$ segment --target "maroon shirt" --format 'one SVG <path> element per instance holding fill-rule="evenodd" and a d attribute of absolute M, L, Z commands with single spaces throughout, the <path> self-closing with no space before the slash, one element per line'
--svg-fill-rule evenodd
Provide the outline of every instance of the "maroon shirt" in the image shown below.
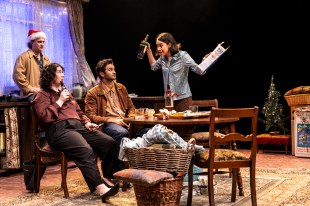
<path fill-rule="evenodd" d="M 41 128 L 41 129 L 45 130 L 51 126 L 51 125 L 67 119 L 77 119 L 81 121 L 84 125 L 88 122 L 90 122 L 90 120 L 81 109 L 78 104 L 73 97 L 70 97 L 70 101 L 66 101 L 61 107 L 55 102 L 59 99 L 60 93 L 52 90 L 45 90 L 37 93 L 32 103 L 35 109 L 36 115 L 38 119 L 38 122 Z"/>

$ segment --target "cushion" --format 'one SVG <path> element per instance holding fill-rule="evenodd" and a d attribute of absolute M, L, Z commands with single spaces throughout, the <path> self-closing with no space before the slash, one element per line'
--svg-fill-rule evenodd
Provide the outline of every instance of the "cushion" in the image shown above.
<path fill-rule="evenodd" d="M 190 136 L 193 138 L 197 141 L 204 141 L 209 140 L 209 132 L 198 132 L 194 133 Z M 222 137 L 225 135 L 223 134 L 218 132 L 214 132 L 214 135 L 217 137 Z"/>
<path fill-rule="evenodd" d="M 135 184 L 146 186 L 151 186 L 156 184 L 164 180 L 171 178 L 173 178 L 173 176 L 171 173 L 153 170 L 130 169 L 129 169 L 124 169 L 113 174 L 116 178 L 121 180 Z"/>
<path fill-rule="evenodd" d="M 310 86 L 299 86 L 301 87 L 297 87 L 290 90 L 285 93 L 285 96 L 300 94 L 310 94 Z"/>
<path fill-rule="evenodd" d="M 224 149 L 215 149 L 215 156 L 214 160 L 217 161 L 235 160 L 247 160 L 249 159 L 248 156 L 247 156 L 241 152 L 235 151 L 236 150 Z M 199 151 L 197 156 L 199 159 L 199 161 L 204 162 L 208 160 L 209 156 L 209 149 L 207 149 L 205 150 Z"/>

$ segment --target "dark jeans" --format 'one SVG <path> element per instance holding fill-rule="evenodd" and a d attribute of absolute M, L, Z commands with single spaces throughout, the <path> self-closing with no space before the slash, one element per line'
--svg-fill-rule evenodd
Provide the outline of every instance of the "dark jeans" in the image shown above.
<path fill-rule="evenodd" d="M 110 136 L 116 141 L 118 146 L 117 148 L 118 153 L 119 153 L 121 141 L 123 137 L 129 137 L 129 133 L 128 129 L 122 126 L 115 123 L 107 123 L 103 125 L 102 130 L 104 133 Z M 137 137 L 141 137 L 151 128 L 143 128 L 137 132 Z M 118 162 L 119 168 L 120 170 L 125 169 L 124 161 L 118 160 L 119 164 Z"/>
<path fill-rule="evenodd" d="M 119 154 L 120 147 L 121 141 L 123 137 L 127 137 L 129 136 L 129 132 L 128 129 L 122 126 L 115 123 L 107 123 L 103 125 L 102 130 L 104 133 L 110 136 L 116 141 L 117 145 L 117 154 Z M 118 159 L 117 162 L 118 162 L 117 164 L 119 168 L 119 170 L 125 169 L 125 165 L 124 162 Z"/>

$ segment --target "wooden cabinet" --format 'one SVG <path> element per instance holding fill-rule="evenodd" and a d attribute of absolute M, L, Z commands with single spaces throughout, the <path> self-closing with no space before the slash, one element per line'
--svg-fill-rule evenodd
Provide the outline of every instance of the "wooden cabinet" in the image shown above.
<path fill-rule="evenodd" d="M 5 142 L 14 141 L 14 143 L 10 144 L 10 150 L 6 150 L 0 153 L 0 158 L 7 158 L 6 160 L 0 162 L 6 162 L 8 158 L 11 158 L 11 156 L 14 156 L 14 158 L 17 158 L 19 167 L 14 167 L 11 169 L 18 169 L 22 168 L 22 163 L 27 160 L 33 158 L 34 150 L 34 140 L 31 134 L 32 123 L 30 113 L 30 102 L 0 102 L 0 133 L 5 133 Z M 5 109 L 15 108 L 14 113 L 17 117 L 12 121 L 16 121 L 17 129 L 17 138 L 15 138 L 15 141 L 9 136 L 10 132 L 7 132 L 6 130 L 8 122 L 6 122 L 5 117 Z M 6 169 L 6 167 L 0 164 L 0 169 Z M 13 151 L 15 151 L 13 155 L 8 154 Z M 6 144 L 6 149 L 8 146 Z M 14 133 L 15 129 L 14 131 L 11 133 Z M 8 120 L 11 121 L 13 120 Z"/>
<path fill-rule="evenodd" d="M 165 100 L 163 96 L 142 96 L 140 97 L 132 97 L 133 104 L 134 104 L 136 108 L 150 108 L 155 109 L 155 113 L 158 113 L 159 111 L 159 109 L 163 109 L 165 107 L 164 102 L 165 104 Z"/>
<path fill-rule="evenodd" d="M 6 143 L 5 140 L 6 140 L 5 133 L 5 124 L 4 113 L 4 109 L 0 109 L 0 156 L 5 156 Z"/>

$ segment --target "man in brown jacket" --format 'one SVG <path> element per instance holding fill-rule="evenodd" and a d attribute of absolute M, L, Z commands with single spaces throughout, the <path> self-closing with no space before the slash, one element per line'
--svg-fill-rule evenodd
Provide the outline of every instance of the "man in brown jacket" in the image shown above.
<path fill-rule="evenodd" d="M 116 73 L 113 61 L 112 59 L 103 59 L 97 63 L 96 69 L 97 75 L 100 79 L 100 83 L 88 91 L 85 98 L 85 114 L 89 117 L 91 121 L 99 125 L 103 123 L 102 127 L 102 131 L 115 139 L 119 147 L 123 137 L 129 137 L 128 126 L 122 119 L 129 116 L 134 115 L 135 108 L 126 88 L 123 84 L 116 82 Z M 124 167 L 123 163 L 121 162 L 119 167 Z"/>
<path fill-rule="evenodd" d="M 40 89 L 39 83 L 40 77 L 40 72 L 42 68 L 50 63 L 49 58 L 42 53 L 44 48 L 44 44 L 46 39 L 46 36 L 44 32 L 36 30 L 29 30 L 28 35 L 28 41 L 27 45 L 29 49 L 17 57 L 14 68 L 12 77 L 14 81 L 21 91 L 20 93 L 20 97 L 26 100 L 31 101 L 33 97 Z"/>

